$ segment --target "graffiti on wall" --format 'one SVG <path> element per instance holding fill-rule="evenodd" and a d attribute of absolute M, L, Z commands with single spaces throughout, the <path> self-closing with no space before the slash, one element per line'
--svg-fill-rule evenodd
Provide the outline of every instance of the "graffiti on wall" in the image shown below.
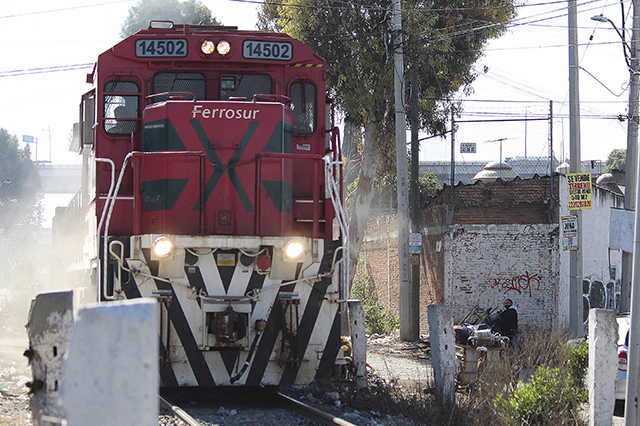
<path fill-rule="evenodd" d="M 620 288 L 621 284 L 619 279 L 616 279 L 615 272 L 607 279 L 594 275 L 583 278 L 583 318 L 586 323 L 588 317 L 589 309 L 593 308 L 610 309 L 619 312 L 620 306 Z"/>
<path fill-rule="evenodd" d="M 497 288 L 506 294 L 512 291 L 519 294 L 528 293 L 529 297 L 532 297 L 532 290 L 540 290 L 540 276 L 537 274 L 532 274 L 526 270 L 524 274 L 506 278 L 495 278 L 489 281 L 492 288 Z"/>

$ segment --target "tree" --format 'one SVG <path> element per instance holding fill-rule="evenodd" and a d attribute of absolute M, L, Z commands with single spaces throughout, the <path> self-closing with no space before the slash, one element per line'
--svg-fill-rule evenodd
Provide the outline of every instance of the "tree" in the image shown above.
<path fill-rule="evenodd" d="M 330 93 L 344 116 L 345 123 L 363 128 L 363 144 L 360 176 L 350 220 L 351 263 L 355 265 L 364 234 L 365 223 L 373 197 L 374 183 L 377 171 L 395 176 L 395 154 L 394 55 L 391 4 L 390 0 L 375 0 L 365 3 L 346 2 L 335 0 L 265 0 L 259 14 L 259 28 L 266 31 L 283 31 L 304 42 L 327 60 L 327 82 Z M 451 101 L 451 96 L 460 90 L 469 92 L 476 76 L 472 65 L 480 58 L 485 43 L 505 32 L 507 23 L 515 17 L 515 0 L 485 0 L 471 3 L 463 0 L 436 0 L 427 3 L 417 0 L 405 0 L 402 5 L 404 11 L 402 16 L 405 62 L 407 70 L 417 70 L 420 85 L 418 113 L 420 128 L 432 134 L 443 134 L 452 109 L 457 111 L 461 106 Z M 349 165 L 352 159 L 346 158 Z"/>
<path fill-rule="evenodd" d="M 613 171 L 626 171 L 626 149 L 613 149 L 610 153 L 605 163 L 605 167 L 604 172 L 609 173 Z"/>
<path fill-rule="evenodd" d="M 10 296 L 7 302 L 10 306 L 27 306 L 28 298 L 22 298 L 32 281 L 27 282 L 20 279 L 28 275 L 31 278 L 44 268 L 33 268 L 38 262 L 31 251 L 37 240 L 37 231 L 40 227 L 42 213 L 40 179 L 36 165 L 31 159 L 31 153 L 28 145 L 20 149 L 18 143 L 18 138 L 14 135 L 10 135 L 7 130 L 0 128 L 0 268 L 3 278 L 0 282 L 0 287 L 10 289 Z M 10 311 L 21 315 L 4 323 L 8 327 L 12 327 L 19 323 L 24 323 L 24 312 Z M 24 259 L 31 263 L 25 268 Z M 6 310 L 6 306 L 0 307 L 0 311 Z"/>
<path fill-rule="evenodd" d="M 172 21 L 177 24 L 221 25 L 220 21 L 212 16 L 212 11 L 198 0 L 188 0 L 181 2 L 178 0 L 139 0 L 139 2 L 129 10 L 129 14 L 125 21 L 121 27 L 120 36 L 124 39 L 139 30 L 147 28 L 151 20 L 165 20 Z"/>
<path fill-rule="evenodd" d="M 41 220 L 41 212 L 40 204 L 41 195 L 40 180 L 36 164 L 32 161 L 28 144 L 21 150 L 18 145 L 18 138 L 14 135 L 10 135 L 7 130 L 0 128 L 0 233 L 16 225 L 39 225 Z"/>

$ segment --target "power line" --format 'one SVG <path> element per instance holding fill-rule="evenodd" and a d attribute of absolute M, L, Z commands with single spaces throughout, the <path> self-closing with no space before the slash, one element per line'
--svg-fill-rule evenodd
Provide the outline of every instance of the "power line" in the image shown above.
<path fill-rule="evenodd" d="M 30 16 L 41 14 L 60 12 L 78 9 L 89 8 L 109 5 L 123 3 L 130 3 L 136 0 L 120 0 L 118 1 L 114 1 L 102 3 L 94 4 L 90 4 L 70 7 L 57 9 L 53 9 L 41 11 L 32 11 L 23 13 L 1 16 L 0 15 L 0 19 L 15 18 L 17 17 Z"/>
<path fill-rule="evenodd" d="M 93 67 L 95 63 L 87 63 L 83 64 L 67 65 L 38 68 L 18 70 L 0 71 L 0 78 L 5 77 L 11 77 L 29 75 L 48 73 L 88 69 Z"/>

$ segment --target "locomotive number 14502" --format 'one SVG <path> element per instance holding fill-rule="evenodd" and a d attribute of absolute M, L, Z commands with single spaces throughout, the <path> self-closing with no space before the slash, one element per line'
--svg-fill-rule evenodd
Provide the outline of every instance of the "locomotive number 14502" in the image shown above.
<path fill-rule="evenodd" d="M 243 40 L 243 57 L 247 59 L 279 60 L 288 61 L 292 59 L 293 55 L 293 45 L 288 42 L 274 42 L 250 40 Z"/>
<path fill-rule="evenodd" d="M 187 47 L 187 39 L 182 39 L 173 38 L 171 39 L 138 39 L 135 43 L 135 51 L 136 57 L 186 57 L 188 52 Z"/>

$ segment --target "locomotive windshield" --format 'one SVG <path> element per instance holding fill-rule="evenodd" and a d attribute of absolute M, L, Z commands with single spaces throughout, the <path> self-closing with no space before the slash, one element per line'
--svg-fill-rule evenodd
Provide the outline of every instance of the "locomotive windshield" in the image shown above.
<path fill-rule="evenodd" d="M 206 81 L 205 76 L 200 73 L 186 72 L 159 72 L 154 75 L 153 80 L 153 93 L 178 92 L 183 92 L 194 93 L 197 100 L 206 100 Z M 160 102 L 168 100 L 168 96 L 157 96 L 152 98 L 152 102 Z"/>
<path fill-rule="evenodd" d="M 221 77 L 220 86 L 220 92 L 219 96 L 220 100 L 227 100 L 232 97 L 243 97 L 248 100 L 251 100 L 255 94 L 272 94 L 272 80 L 268 75 L 262 74 L 228 74 Z"/>

